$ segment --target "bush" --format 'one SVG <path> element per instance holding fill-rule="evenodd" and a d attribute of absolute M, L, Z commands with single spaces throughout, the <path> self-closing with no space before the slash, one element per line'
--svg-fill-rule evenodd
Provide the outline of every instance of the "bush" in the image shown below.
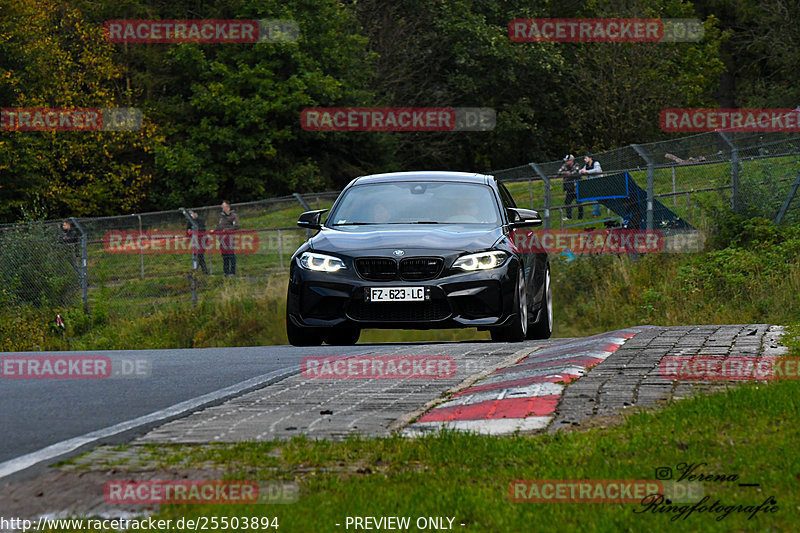
<path fill-rule="evenodd" d="M 37 307 L 64 305 L 74 303 L 80 287 L 78 245 L 63 244 L 59 229 L 37 222 L 32 222 L 27 224 L 11 227 L 0 232 L 0 249 L 2 253 L 0 264 L 0 305 L 19 305 L 30 304 Z"/>

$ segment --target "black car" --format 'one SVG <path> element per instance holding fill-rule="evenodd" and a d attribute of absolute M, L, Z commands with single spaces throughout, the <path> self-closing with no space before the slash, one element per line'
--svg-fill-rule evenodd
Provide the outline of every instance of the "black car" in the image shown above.
<path fill-rule="evenodd" d="M 344 345 L 357 343 L 362 328 L 425 329 L 475 327 L 489 330 L 494 341 L 518 341 L 550 337 L 553 323 L 549 262 L 546 253 L 530 253 L 514 245 L 512 232 L 524 232 L 543 223 L 536 211 L 517 208 L 507 188 L 492 176 L 465 173 L 420 171 L 372 175 L 354 179 L 340 194 L 323 224 L 323 210 L 304 212 L 297 222 L 300 227 L 319 231 L 296 251 L 291 260 L 286 317 L 289 342 L 298 346 L 329 344 Z"/>

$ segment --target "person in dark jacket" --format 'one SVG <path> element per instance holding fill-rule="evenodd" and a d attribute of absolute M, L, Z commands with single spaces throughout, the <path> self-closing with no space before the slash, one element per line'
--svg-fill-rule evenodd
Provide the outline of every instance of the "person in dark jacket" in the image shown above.
<path fill-rule="evenodd" d="M 65 244 L 75 245 L 80 241 L 80 237 L 79 233 L 76 228 L 72 227 L 72 222 L 69 220 L 64 220 L 62 224 L 62 229 L 63 233 L 62 238 L 62 242 Z"/>
<path fill-rule="evenodd" d="M 64 220 L 61 227 L 62 231 L 62 235 L 61 242 L 71 251 L 70 260 L 75 268 L 77 268 L 80 262 L 80 234 L 76 228 L 75 228 L 70 220 Z"/>
<path fill-rule="evenodd" d="M 580 173 L 578 168 L 575 163 L 575 156 L 570 154 L 564 157 L 564 162 L 557 173 L 563 180 L 562 184 L 565 195 L 566 217 L 562 217 L 564 221 L 572 218 L 572 210 L 571 203 L 576 203 L 578 207 L 578 219 L 583 218 L 583 206 L 577 201 L 576 190 L 576 182 L 580 177 Z"/>
<path fill-rule="evenodd" d="M 230 203 L 224 199 L 221 205 L 222 210 L 220 214 L 220 218 L 215 231 L 222 233 L 220 240 L 220 249 L 223 260 L 223 271 L 225 276 L 236 276 L 236 262 L 235 249 L 232 239 L 232 233 L 238 230 L 239 222 L 237 213 L 230 207 Z"/>
<path fill-rule="evenodd" d="M 208 269 L 205 260 L 205 255 L 204 238 L 206 235 L 206 225 L 203 219 L 198 217 L 198 214 L 194 211 L 188 211 L 189 215 L 194 223 L 188 221 L 186 231 L 189 236 L 194 238 L 192 242 L 192 247 L 193 261 L 204 274 L 208 274 Z"/>

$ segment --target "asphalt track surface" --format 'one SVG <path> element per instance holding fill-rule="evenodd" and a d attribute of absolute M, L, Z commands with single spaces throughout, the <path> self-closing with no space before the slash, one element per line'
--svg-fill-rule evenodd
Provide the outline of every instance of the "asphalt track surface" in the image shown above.
<path fill-rule="evenodd" d="M 1 353 L 0 403 L 0 478 L 60 459 L 99 445 L 123 442 L 232 442 L 289 437 L 301 433 L 317 438 L 342 438 L 354 431 L 368 435 L 384 435 L 402 421 L 439 398 L 454 386 L 511 364 L 548 345 L 574 359 L 587 343 L 603 339 L 604 335 L 578 339 L 555 339 L 517 343 L 468 342 L 363 344 L 350 347 L 326 346 L 307 348 L 285 346 L 164 350 Z M 658 362 L 666 355 L 754 356 L 778 348 L 779 329 L 765 325 L 693 326 L 648 329 L 635 335 L 618 354 L 599 365 L 598 369 L 567 388 L 555 426 L 574 425 L 595 414 L 598 405 L 607 407 L 601 414 L 612 414 L 635 403 L 684 396 L 689 392 L 669 381 L 651 379 L 644 388 L 645 375 L 655 379 Z M 455 373 L 446 379 L 408 380 L 321 380 L 299 375 L 303 357 L 336 355 L 451 356 L 455 364 Z M 116 371 L 120 362 L 145 363 L 142 375 L 112 376 L 102 379 L 12 379 L 5 364 L 9 357 L 45 358 L 58 355 L 73 357 L 82 355 L 108 358 Z M 500 396 L 514 395 L 526 392 L 506 387 Z M 611 372 L 617 379 L 610 381 L 604 376 Z"/>
<path fill-rule="evenodd" d="M 381 436 L 436 422 L 455 427 L 460 423 L 485 426 L 483 433 L 496 433 L 510 422 L 540 423 L 516 429 L 554 432 L 602 423 L 631 407 L 645 407 L 707 391 L 722 390 L 736 382 L 686 382 L 662 375 L 661 361 L 670 356 L 719 360 L 740 357 L 778 356 L 787 352 L 780 342 L 784 328 L 767 324 L 660 327 L 642 326 L 583 338 L 511 343 L 473 342 L 358 345 L 354 347 L 293 348 L 287 346 L 213 349 L 95 352 L 90 355 L 148 361 L 153 366 L 147 376 L 127 379 L 112 377 L 102 380 L 0 379 L 0 445 L 4 460 L 0 465 L 0 515 L 36 517 L 55 512 L 68 516 L 116 516 L 127 511 L 102 500 L 103 486 L 111 478 L 129 479 L 133 471 L 107 467 L 132 461 L 140 479 L 160 479 L 164 471 L 140 465 L 139 451 L 144 444 L 234 442 L 279 439 L 303 434 L 310 438 L 343 438 L 353 433 Z M 300 372 L 302 357 L 315 355 L 452 356 L 455 374 L 421 379 L 322 379 Z M 69 466 L 51 466 L 58 460 L 85 452 Z M 559 385 L 559 399 L 548 398 L 554 385 Z M 45 357 L 53 354 L 25 353 L 30 357 Z M 120 449 L 112 445 L 118 441 L 130 444 Z M 540 407 L 553 404 L 546 414 Z M 580 377 L 565 386 L 570 377 Z"/>
<path fill-rule="evenodd" d="M 274 381 L 291 372 L 298 372 L 301 358 L 312 355 L 355 355 L 376 352 L 376 346 L 358 345 L 353 347 L 332 347 L 301 348 L 286 346 L 193 349 L 68 352 L 30 352 L 0 353 L 0 356 L 105 355 L 113 360 L 146 361 L 150 375 L 141 377 L 98 379 L 0 379 L 0 463 L 58 442 L 140 417 L 263 375 Z"/>
<path fill-rule="evenodd" d="M 122 359 L 133 365 L 145 362 L 146 375 L 100 379 L 9 379 L 4 371 L 0 378 L 0 464 L 37 452 L 51 446 L 117 425 L 130 424 L 128 430 L 119 433 L 119 439 L 103 438 L 92 442 L 124 442 L 170 420 L 222 403 L 226 400 L 280 381 L 299 373 L 302 358 L 308 356 L 387 354 L 405 353 L 451 355 L 457 360 L 473 351 L 495 351 L 499 344 L 488 341 L 473 342 L 360 344 L 353 346 L 292 347 L 286 346 L 154 350 L 129 350 L 70 352 L 0 352 L 0 359 L 11 356 L 42 357 L 64 355 L 72 357 L 80 355 L 109 357 L 115 370 Z M 506 344 L 512 352 L 528 345 L 534 350 L 542 341 Z M 157 413 L 150 423 L 130 422 Z"/>

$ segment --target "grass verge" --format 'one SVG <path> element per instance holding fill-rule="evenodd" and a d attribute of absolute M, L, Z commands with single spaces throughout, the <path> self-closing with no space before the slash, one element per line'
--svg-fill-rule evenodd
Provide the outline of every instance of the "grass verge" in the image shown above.
<path fill-rule="evenodd" d="M 449 433 L 421 438 L 350 439 L 344 442 L 314 441 L 296 438 L 291 441 L 194 446 L 146 446 L 142 453 L 161 468 L 222 466 L 228 480 L 297 482 L 301 488 L 298 502 L 286 505 L 163 505 L 157 517 L 176 519 L 182 517 L 261 516 L 278 517 L 281 531 L 341 531 L 348 516 L 401 516 L 454 518 L 454 529 L 464 531 L 514 531 L 547 530 L 600 532 L 623 531 L 795 531 L 800 499 L 800 454 L 792 453 L 800 436 L 800 429 L 794 422 L 800 414 L 799 383 L 788 381 L 766 385 L 745 385 L 719 394 L 698 396 L 672 403 L 661 410 L 628 414 L 620 425 L 555 435 L 496 437 Z M 777 510 L 748 518 L 749 513 L 686 511 L 688 503 L 662 513 L 640 503 L 510 503 L 509 486 L 514 480 L 574 480 L 578 479 L 653 480 L 657 468 L 670 467 L 677 477 L 682 463 L 699 465 L 694 473 L 726 475 L 731 481 L 702 483 L 708 506 L 718 499 L 723 506 L 757 506 L 769 498 L 776 500 Z M 742 488 L 739 483 L 758 484 Z"/>

